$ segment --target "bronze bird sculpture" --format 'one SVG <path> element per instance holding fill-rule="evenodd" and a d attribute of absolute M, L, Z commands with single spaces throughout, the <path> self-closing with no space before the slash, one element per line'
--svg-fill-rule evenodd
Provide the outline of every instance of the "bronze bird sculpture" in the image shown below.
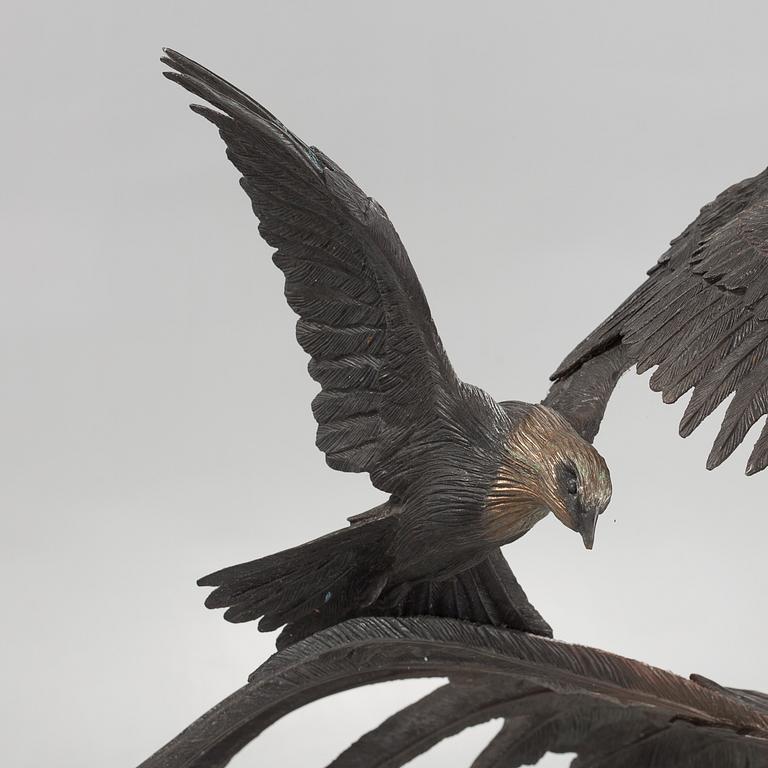
<path fill-rule="evenodd" d="M 768 406 L 768 258 L 767 172 L 725 191 L 676 239 L 642 286 L 565 360 L 544 403 L 501 402 L 457 377 L 445 353 L 411 262 L 384 209 L 318 148 L 306 145 L 255 100 L 190 59 L 166 48 L 167 77 L 210 104 L 191 108 L 216 125 L 258 218 L 260 235 L 275 249 L 274 262 L 284 272 L 286 300 L 299 316 L 296 338 L 310 356 L 309 373 L 322 387 L 311 407 L 318 423 L 317 444 L 334 470 L 368 473 L 374 486 L 390 496 L 381 506 L 350 518 L 350 526 L 294 548 L 209 574 L 197 583 L 215 587 L 205 605 L 226 608 L 225 618 L 236 623 L 261 618 L 258 628 L 267 631 L 286 625 L 278 640 L 279 648 L 339 621 L 356 616 L 426 614 L 474 620 L 551 635 L 549 627 L 525 598 L 499 548 L 523 535 L 551 511 L 591 549 L 597 520 L 611 499 L 611 481 L 605 461 L 591 445 L 617 380 L 630 367 L 660 366 L 652 381 L 669 401 L 696 387 L 681 429 L 687 435 L 732 389 L 738 389 L 709 462 L 712 467 L 724 459 Z M 768 460 L 768 434 L 762 433 L 747 471 L 762 469 Z"/>

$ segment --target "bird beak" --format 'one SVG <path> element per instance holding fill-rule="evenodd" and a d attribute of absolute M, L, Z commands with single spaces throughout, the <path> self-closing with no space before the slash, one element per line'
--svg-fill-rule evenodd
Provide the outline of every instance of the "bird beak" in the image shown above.
<path fill-rule="evenodd" d="M 595 532 L 598 516 L 596 512 L 582 516 L 581 524 L 579 531 L 582 537 L 585 548 L 591 550 L 593 547 Z"/>

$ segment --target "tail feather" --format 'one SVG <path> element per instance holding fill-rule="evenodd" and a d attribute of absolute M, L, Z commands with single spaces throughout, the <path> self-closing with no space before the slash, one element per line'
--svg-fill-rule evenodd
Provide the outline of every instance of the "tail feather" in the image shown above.
<path fill-rule="evenodd" d="M 294 601 L 281 608 L 276 608 L 266 614 L 259 624 L 259 629 L 263 631 L 271 631 L 285 624 L 289 624 L 300 619 L 305 615 L 319 611 L 316 594 L 312 593 L 307 599 L 300 601 Z M 334 596 L 343 595 L 339 598 L 344 602 L 344 596 L 348 595 L 351 587 L 359 594 L 359 585 L 349 584 L 350 580 L 354 578 L 355 568 L 350 567 L 341 570 L 333 580 L 322 585 L 322 605 L 324 609 Z M 326 613 L 333 609 L 328 607 Z"/>
<path fill-rule="evenodd" d="M 395 616 L 399 617 L 434 616 L 459 619 L 518 630 L 552 638 L 552 629 L 528 600 L 501 551 L 497 549 L 478 564 L 449 578 L 396 586 L 365 607 L 340 618 L 349 618 L 353 616 Z M 312 615 L 305 616 L 287 625 L 276 641 L 278 650 L 302 639 L 327 626 Z"/>
<path fill-rule="evenodd" d="M 389 516 L 337 531 L 302 545 L 255 560 L 219 570 L 198 580 L 198 585 L 215 587 L 204 603 L 211 608 L 227 608 L 223 618 L 236 624 L 261 618 L 259 630 L 270 631 L 283 625 L 308 624 L 315 631 L 350 616 L 376 600 L 386 585 L 389 565 L 387 554 L 395 521 Z"/>
<path fill-rule="evenodd" d="M 367 609 L 368 615 L 393 616 L 412 616 L 427 615 L 461 619 L 519 630 L 549 637 L 553 636 L 551 628 L 530 602 L 520 586 L 500 549 L 496 549 L 477 564 L 447 579 L 425 581 L 413 585 L 405 592 L 397 590 L 384 594 Z"/>
<path fill-rule="evenodd" d="M 352 525 L 302 545 L 259 559 L 222 569 L 199 579 L 198 585 L 215 587 L 204 603 L 211 608 L 226 608 L 224 619 L 236 623 L 259 620 L 259 631 L 270 631 L 285 625 L 276 642 L 278 650 L 342 620 L 358 616 L 439 616 L 507 627 L 547 636 L 552 636 L 551 628 L 530 603 L 500 550 L 494 550 L 486 558 L 451 576 L 413 583 L 400 582 L 387 555 L 397 523 L 397 506 L 383 510 L 377 509 L 352 518 Z"/>

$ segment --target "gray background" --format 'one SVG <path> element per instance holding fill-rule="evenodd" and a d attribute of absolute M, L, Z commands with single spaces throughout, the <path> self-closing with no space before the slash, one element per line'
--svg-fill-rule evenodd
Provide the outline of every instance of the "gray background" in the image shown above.
<path fill-rule="evenodd" d="M 323 148 L 384 204 L 407 245 L 457 373 L 500 398 L 541 399 L 547 376 L 570 348 L 640 282 L 644 272 L 703 204 L 727 185 L 762 169 L 768 160 L 765 33 L 766 3 L 475 3 L 460 10 L 445 3 L 152 2 L 111 4 L 92 2 L 7 5 L 2 42 L 2 322 L 1 433 L 3 629 L 1 718 L 8 766 L 134 765 L 239 684 L 272 650 L 273 638 L 204 610 L 195 577 L 218 567 L 272 552 L 333 529 L 380 498 L 364 477 L 331 472 L 316 449 L 309 402 L 314 393 L 276 271 L 214 129 L 186 109 L 187 95 L 160 77 L 160 45 L 173 45 L 253 93 L 305 139 Z M 616 491 L 591 552 L 552 518 L 505 551 L 528 594 L 563 639 L 601 646 L 683 673 L 698 671 L 728 684 L 768 689 L 765 649 L 766 475 L 745 479 L 746 448 L 713 474 L 703 466 L 721 411 L 686 442 L 675 434 L 684 403 L 666 408 L 634 373 L 621 381 L 596 444 L 610 462 Z M 323 765 L 355 736 L 436 683 L 413 681 L 349 693 L 294 714 L 273 728 L 233 765 Z M 465 765 L 496 726 L 489 724 L 450 741 L 413 765 Z"/>

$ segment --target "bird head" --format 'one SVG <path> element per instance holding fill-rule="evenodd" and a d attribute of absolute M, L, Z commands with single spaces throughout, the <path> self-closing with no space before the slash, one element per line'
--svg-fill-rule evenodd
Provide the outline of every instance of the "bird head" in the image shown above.
<path fill-rule="evenodd" d="M 514 431 L 512 445 L 517 461 L 523 464 L 528 492 L 555 515 L 564 525 L 580 534 L 587 549 L 592 549 L 598 516 L 604 511 L 610 501 L 612 490 L 609 470 L 604 459 L 590 443 L 583 439 L 558 412 L 544 405 L 533 405 Z"/>

